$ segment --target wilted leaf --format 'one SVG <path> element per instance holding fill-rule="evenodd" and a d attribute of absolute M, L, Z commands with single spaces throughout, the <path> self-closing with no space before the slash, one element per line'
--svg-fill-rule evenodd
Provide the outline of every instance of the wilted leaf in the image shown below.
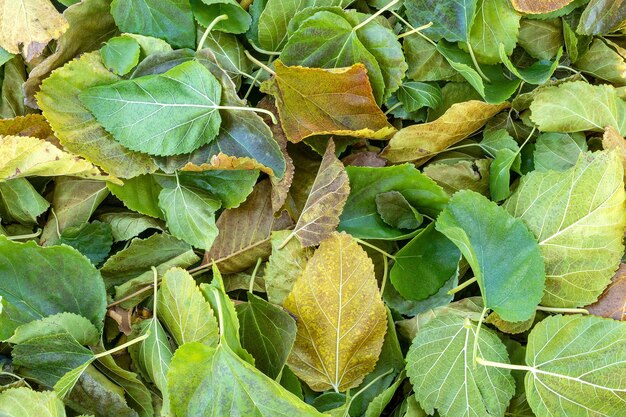
<path fill-rule="evenodd" d="M 539 247 L 533 236 L 521 220 L 515 219 L 503 209 L 479 194 L 469 191 L 460 191 L 451 198 L 447 207 L 437 219 L 437 229 L 458 246 L 463 255 L 470 265 L 480 287 L 485 307 L 497 312 L 506 321 L 521 321 L 529 319 L 534 314 L 543 294 L 545 276 L 544 264 Z M 511 259 L 511 253 L 516 253 L 515 257 Z"/>
<path fill-rule="evenodd" d="M 621 263 L 620 267 L 613 278 L 611 283 L 600 297 L 596 303 L 585 307 L 591 314 L 598 316 L 610 318 L 617 320 L 626 321 L 626 264 Z"/>
<path fill-rule="evenodd" d="M 529 14 L 540 14 L 549 13 L 561 9 L 573 1 L 571 0 L 511 0 L 513 7 L 518 11 L 522 13 Z"/>
<path fill-rule="evenodd" d="M 503 363 L 508 363 L 508 355 L 505 347 L 496 334 L 487 328 L 483 328 L 478 335 L 476 327 L 469 319 L 451 314 L 442 314 L 429 322 L 418 332 L 407 355 L 407 374 L 410 378 L 417 400 L 428 414 L 433 414 L 436 408 L 442 417 L 471 416 L 503 416 L 514 391 L 514 382 L 509 369 L 492 368 L 474 364 L 472 354 L 475 338 L 479 338 L 477 345 L 478 354 L 483 358 Z"/>
<path fill-rule="evenodd" d="M 529 404 L 537 416 L 541 416 L 548 412 L 557 417 L 580 417 L 594 415 L 618 415 L 623 411 L 626 398 L 626 388 L 622 376 L 626 371 L 626 350 L 619 347 L 626 343 L 626 324 L 616 321 L 582 315 L 564 316 L 559 315 L 547 318 L 535 326 L 529 337 L 526 359 L 529 368 L 525 378 L 526 393 Z M 572 357 L 578 358 L 574 363 L 566 359 Z"/>
<path fill-rule="evenodd" d="M 274 95 L 284 131 L 290 142 L 298 142 L 310 136 L 323 134 L 351 136 L 378 139 L 385 139 L 395 131 L 375 102 L 365 68 L 362 64 L 356 64 L 351 67 L 331 70 L 313 68 L 287 67 L 279 61 L 275 62 L 276 75 L 264 88 L 270 93 Z"/>
<path fill-rule="evenodd" d="M 617 86 L 622 86 L 626 85 L 626 64 L 625 57 L 612 49 L 606 43 L 599 39 L 595 39 L 592 43 L 589 48 L 575 63 L 575 67 L 583 72 L 591 75 L 597 78 L 608 81 Z"/>
<path fill-rule="evenodd" d="M 517 189 L 504 206 L 512 215 L 521 218 L 538 240 L 545 263 L 546 277 L 546 287 L 542 305 L 561 307 L 579 307 L 594 302 L 608 284 L 619 264 L 623 250 L 622 239 L 626 222 L 624 203 L 623 169 L 616 152 L 582 153 L 575 166 L 565 171 L 532 172 L 525 176 Z"/>
<path fill-rule="evenodd" d="M 431 163 L 426 166 L 423 171 L 427 176 L 431 178 L 444 189 L 447 193 L 451 194 L 464 189 L 468 189 L 487 196 L 489 195 L 489 169 L 490 161 L 486 159 L 470 161 L 460 161 L 454 164 L 440 163 Z"/>
<path fill-rule="evenodd" d="M 386 315 L 374 275 L 373 264 L 367 255 L 348 234 L 333 234 L 321 244 L 307 264 L 302 275 L 296 282 L 292 291 L 283 306 L 297 316 L 298 330 L 294 347 L 288 361 L 290 368 L 314 390 L 320 391 L 332 388 L 339 392 L 359 385 L 365 375 L 373 369 L 380 352 L 386 330 Z"/>
<path fill-rule="evenodd" d="M 509 106 L 507 102 L 497 105 L 476 101 L 467 101 L 469 102 L 454 104 L 443 116 L 432 122 L 410 126 L 400 130 L 393 137 L 381 155 L 392 162 L 402 162 L 413 161 L 420 165 L 437 154 L 467 137 L 485 125 L 493 116 Z"/>
<path fill-rule="evenodd" d="M 589 35 L 599 35 L 606 34 L 620 25 L 626 18 L 626 7 L 624 7 L 624 0 L 591 0 L 581 15 L 578 26 L 576 30 L 579 33 Z"/>
<path fill-rule="evenodd" d="M 0 46 L 9 52 L 15 54 L 19 53 L 22 45 L 24 55 L 28 61 L 41 54 L 48 42 L 61 36 L 68 29 L 68 24 L 66 20 L 54 7 L 49 0 L 0 0 Z"/>

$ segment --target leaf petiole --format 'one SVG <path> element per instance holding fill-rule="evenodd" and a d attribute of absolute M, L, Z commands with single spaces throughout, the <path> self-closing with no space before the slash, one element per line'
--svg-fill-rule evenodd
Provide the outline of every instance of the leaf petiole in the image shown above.
<path fill-rule="evenodd" d="M 257 262 L 251 276 L 249 287 L 249 292 L 252 293 L 253 293 L 255 278 L 262 261 L 262 259 L 260 256 L 257 260 Z"/>
<path fill-rule="evenodd" d="M 486 82 L 491 82 L 489 78 L 485 75 L 480 67 L 476 58 L 470 42 L 467 42 L 468 51 L 472 60 L 473 63 L 476 70 L 483 80 L 488 81 Z"/>
<path fill-rule="evenodd" d="M 395 256 L 392 255 L 374 245 L 373 245 L 358 238 L 353 237 L 356 242 L 360 244 L 368 247 L 377 251 L 386 257 L 390 259 L 395 260 Z"/>
<path fill-rule="evenodd" d="M 564 314 L 581 314 L 588 315 L 590 314 L 588 310 L 581 308 L 561 308 L 553 307 L 537 306 L 537 310 L 546 312 Z"/>
<path fill-rule="evenodd" d="M 226 20 L 230 17 L 224 14 L 216 17 L 207 27 L 202 36 L 197 48 L 196 52 L 200 51 L 204 45 L 208 36 L 217 23 L 221 21 Z"/>
<path fill-rule="evenodd" d="M 375 13 L 359 24 L 357 26 L 353 27 L 352 31 L 355 32 L 365 26 L 380 15 L 398 3 L 401 0 L 393 0 L 380 9 Z"/>
<path fill-rule="evenodd" d="M 450 295 L 457 294 L 455 293 L 459 292 L 477 281 L 477 277 L 472 277 L 456 287 L 450 290 L 447 294 Z"/>
<path fill-rule="evenodd" d="M 418 33 L 425 29 L 430 28 L 433 24 L 433 22 L 430 22 L 426 24 L 418 27 L 419 28 L 412 28 L 408 31 L 401 34 L 396 38 L 400 39 L 403 38 L 412 34 Z"/>
<path fill-rule="evenodd" d="M 21 240 L 35 238 L 41 235 L 42 231 L 42 229 L 38 229 L 36 232 L 29 234 L 22 235 L 6 236 L 8 240 Z"/>
<path fill-rule="evenodd" d="M 266 65 L 253 56 L 249 51 L 245 50 L 244 53 L 249 60 L 270 74 L 274 76 L 276 75 L 275 71 L 270 68 Z"/>

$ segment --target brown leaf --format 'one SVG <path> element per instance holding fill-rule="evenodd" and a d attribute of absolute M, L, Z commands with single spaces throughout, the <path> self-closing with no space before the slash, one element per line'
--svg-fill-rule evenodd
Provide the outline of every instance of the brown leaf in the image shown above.
<path fill-rule="evenodd" d="M 597 302 L 585 308 L 593 315 L 610 318 L 622 321 L 626 321 L 626 264 L 622 263 L 613 278 L 611 283 L 600 297 Z"/>
<path fill-rule="evenodd" d="M 624 172 L 626 177 L 626 141 L 620 134 L 617 129 L 612 126 L 606 126 L 604 134 L 602 140 L 602 145 L 605 150 L 616 150 L 617 154 L 618 154 L 624 168 Z"/>
<path fill-rule="evenodd" d="M 62 147 L 44 116 L 37 114 L 31 114 L 29 115 L 16 117 L 12 119 L 0 119 L 0 135 L 27 136 L 34 137 L 45 140 L 60 148 Z"/>
<path fill-rule="evenodd" d="M 68 62 L 81 53 L 92 51 L 98 49 L 111 37 L 115 35 L 118 31 L 110 11 L 110 0 L 91 0 L 80 2 L 69 7 L 64 11 L 63 15 L 69 24 L 68 30 L 58 39 L 54 53 L 47 57 L 30 71 L 28 80 L 24 83 L 25 100 L 27 105 L 35 109 L 39 108 L 34 96 L 39 90 L 41 82 L 50 75 L 53 70 Z"/>
<path fill-rule="evenodd" d="M 527 14 L 538 14 L 549 13 L 560 9 L 564 7 L 574 0 L 511 0 L 513 7 L 519 12 Z"/>
<path fill-rule="evenodd" d="M 489 172 L 490 160 L 486 159 L 479 159 L 471 161 L 462 160 L 453 164 L 443 163 L 430 163 L 423 169 L 423 173 L 435 181 L 447 192 L 451 195 L 460 190 L 468 189 L 489 197 Z"/>
<path fill-rule="evenodd" d="M 112 307 L 107 310 L 107 316 L 114 320 L 118 325 L 118 330 L 127 336 L 131 334 L 132 330 L 131 325 L 131 310 L 124 309 L 117 304 L 116 306 Z"/>
<path fill-rule="evenodd" d="M 66 31 L 69 25 L 65 18 L 56 10 L 49 0 L 0 0 L 0 46 L 11 53 L 16 54 L 20 52 L 19 47 L 23 45 L 23 54 L 27 61 L 39 55 L 50 40 L 56 39 Z"/>
<path fill-rule="evenodd" d="M 221 152 L 211 157 L 208 163 L 204 163 L 199 165 L 189 162 L 181 169 L 182 171 L 199 172 L 211 170 L 259 170 L 267 173 L 272 176 L 273 170 L 257 162 L 255 159 L 246 157 L 238 157 L 230 156 Z"/>
<path fill-rule="evenodd" d="M 374 152 L 366 151 L 351 154 L 345 157 L 342 161 L 344 165 L 360 166 L 369 167 L 382 167 L 386 166 L 387 161 Z"/>
<path fill-rule="evenodd" d="M 484 126 L 488 120 L 504 109 L 509 108 L 509 103 L 491 104 L 475 100 L 453 104 L 440 118 L 431 122 L 413 125 L 402 129 L 395 134 L 381 155 L 393 163 L 408 162 L 414 162 L 419 166 L 435 155 L 469 136 Z"/>
<path fill-rule="evenodd" d="M 287 67 L 279 61 L 275 61 L 276 76 L 264 85 L 263 90 L 275 96 L 282 125 L 288 140 L 295 143 L 313 135 L 325 134 L 380 139 L 385 139 L 396 131 L 388 122 L 387 118 L 375 102 L 365 66 L 358 64 L 348 68 L 331 69 L 308 68 L 295 66 Z"/>
<path fill-rule="evenodd" d="M 292 236 L 296 236 L 304 247 L 317 245 L 334 231 L 339 223 L 339 219 L 350 192 L 348 176 L 343 165 L 335 155 L 334 141 L 330 140 L 312 188 L 292 234 Z"/>
<path fill-rule="evenodd" d="M 372 261 L 351 236 L 345 233 L 335 233 L 323 242 L 310 259 L 283 306 L 297 316 L 298 327 L 295 344 L 288 360 L 289 368 L 315 391 L 324 391 L 332 388 L 338 391 L 345 391 L 359 385 L 365 376 L 373 370 L 380 354 L 387 326 L 386 310 L 379 291 Z"/>
<path fill-rule="evenodd" d="M 222 273 L 226 274 L 243 271 L 256 263 L 258 258 L 267 258 L 271 252 L 270 233 L 275 230 L 287 229 L 294 224 L 287 214 L 283 212 L 278 218 L 274 218 L 271 202 L 271 185 L 269 180 L 264 180 L 257 184 L 247 200 L 237 208 L 225 210 L 220 216 L 216 224 L 219 230 L 219 234 L 210 250 L 205 253 L 203 264 L 215 262 Z"/>

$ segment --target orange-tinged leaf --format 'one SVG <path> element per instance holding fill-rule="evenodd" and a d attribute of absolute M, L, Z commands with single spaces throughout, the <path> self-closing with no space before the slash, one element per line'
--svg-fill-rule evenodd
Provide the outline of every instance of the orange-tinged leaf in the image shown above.
<path fill-rule="evenodd" d="M 586 307 L 586 308 L 591 314 L 603 317 L 611 318 L 622 321 L 626 321 L 626 264 L 622 263 L 612 280 L 612 282 L 600 297 L 597 302 Z"/>
<path fill-rule="evenodd" d="M 464 139 L 484 126 L 490 118 L 494 116 L 502 110 L 509 107 L 509 103 L 491 104 L 475 100 L 453 104 L 441 117 L 431 122 L 413 125 L 400 130 L 392 138 L 388 145 L 383 151 L 382 156 L 392 162 L 396 163 L 414 161 L 419 166 L 438 153 Z"/>
<path fill-rule="evenodd" d="M 386 330 L 386 311 L 378 289 L 372 261 L 351 236 L 344 233 L 335 233 L 321 244 L 307 264 L 302 274 L 284 303 L 284 307 L 297 317 L 298 326 L 295 344 L 288 360 L 289 368 L 315 391 L 333 389 L 342 392 L 359 385 L 365 376 L 373 370 L 380 354 Z"/>
<path fill-rule="evenodd" d="M 626 141 L 617 130 L 617 129 L 611 126 L 606 126 L 604 134 L 602 140 L 602 145 L 605 150 L 616 150 L 624 168 L 624 172 L 626 177 Z"/>
<path fill-rule="evenodd" d="M 264 88 L 275 97 L 283 129 L 289 141 L 296 143 L 310 136 L 324 134 L 379 139 L 385 139 L 396 131 L 388 122 L 387 118 L 375 102 L 365 66 L 359 63 L 347 68 L 331 69 L 308 68 L 296 66 L 288 67 L 280 61 L 275 62 L 276 75 Z"/>
<path fill-rule="evenodd" d="M 259 170 L 271 175 L 273 174 L 273 170 L 257 162 L 255 159 L 247 157 L 238 157 L 230 156 L 220 152 L 210 158 L 209 162 L 199 165 L 189 162 L 182 169 L 182 171 L 199 172 L 211 170 Z"/>
<path fill-rule="evenodd" d="M 59 147 L 61 147 L 45 117 L 38 114 L 28 114 L 30 115 L 16 117 L 12 119 L 0 119 L 0 135 L 27 136 L 43 139 L 53 143 Z"/>
<path fill-rule="evenodd" d="M 511 0 L 513 7 L 519 12 L 529 14 L 538 14 L 549 13 L 560 9 L 564 7 L 574 0 Z"/>
<path fill-rule="evenodd" d="M 304 247 L 317 245 L 334 231 L 339 223 L 339 219 L 350 192 L 348 176 L 343 165 L 336 156 L 334 142 L 330 140 L 311 190 L 292 234 L 298 238 Z"/>
<path fill-rule="evenodd" d="M 55 39 L 62 35 L 69 26 L 67 21 L 55 8 L 49 0 L 0 0 L 0 46 L 9 52 L 15 54 L 19 53 L 19 46 L 23 45 L 23 53 L 27 61 L 39 55 L 50 40 Z"/>

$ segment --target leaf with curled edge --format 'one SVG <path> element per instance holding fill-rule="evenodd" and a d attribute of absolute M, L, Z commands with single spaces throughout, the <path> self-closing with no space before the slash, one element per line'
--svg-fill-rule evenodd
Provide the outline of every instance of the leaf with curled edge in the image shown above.
<path fill-rule="evenodd" d="M 236 208 L 224 210 L 217 221 L 217 227 L 220 232 L 209 251 L 205 253 L 203 264 L 214 262 L 224 274 L 243 271 L 256 263 L 259 257 L 266 258 L 271 251 L 270 235 L 272 231 L 286 229 L 292 226 L 293 222 L 285 212 L 278 217 L 274 217 L 271 202 L 271 186 L 269 180 L 264 180 L 257 184 L 245 202 Z"/>
<path fill-rule="evenodd" d="M 542 301 L 543 305 L 555 307 L 580 307 L 596 301 L 609 282 L 619 265 L 624 249 L 622 242 L 626 222 L 625 197 L 622 165 L 616 152 L 582 153 L 574 167 L 564 171 L 532 172 L 523 177 L 517 189 L 503 206 L 514 216 L 520 218 L 537 238 L 545 262 L 546 274 L 546 287 Z"/>
<path fill-rule="evenodd" d="M 612 282 L 600 297 L 597 302 L 586 307 L 590 314 L 603 317 L 612 318 L 616 320 L 626 321 L 626 264 L 622 263 L 620 267 L 612 279 Z"/>
<path fill-rule="evenodd" d="M 380 354 L 387 326 L 387 317 L 385 307 L 378 289 L 372 261 L 351 236 L 345 233 L 335 233 L 321 243 L 284 303 L 284 307 L 296 315 L 298 327 L 295 344 L 288 361 L 290 369 L 316 392 L 331 389 L 341 393 L 359 385 L 365 376 L 373 370 Z"/>
<path fill-rule="evenodd" d="M 274 78 L 263 84 L 262 89 L 267 93 L 274 95 L 284 131 L 289 141 L 296 143 L 310 136 L 324 134 L 377 139 L 385 139 L 395 132 L 395 128 L 388 123 L 387 118 L 375 102 L 365 66 L 358 64 L 345 68 L 331 69 L 307 68 L 295 66 L 288 67 L 279 60 L 275 62 L 276 73 Z"/>
<path fill-rule="evenodd" d="M 509 107 L 509 103 L 495 104 L 490 104 L 480 101 L 472 100 L 466 102 L 453 104 L 442 116 L 432 122 L 414 125 L 401 129 L 391 139 L 388 145 L 383 151 L 382 156 L 390 161 L 395 163 L 413 161 L 420 165 L 424 163 L 437 154 L 467 137 L 485 125 L 487 121 L 502 110 Z"/>
<path fill-rule="evenodd" d="M 330 140 L 308 198 L 292 233 L 301 243 L 305 247 L 317 245 L 331 234 L 338 227 L 339 219 L 350 192 L 348 176 L 343 165 L 335 155 L 335 147 L 334 142 Z M 288 237 L 284 244 L 289 241 Z"/>

